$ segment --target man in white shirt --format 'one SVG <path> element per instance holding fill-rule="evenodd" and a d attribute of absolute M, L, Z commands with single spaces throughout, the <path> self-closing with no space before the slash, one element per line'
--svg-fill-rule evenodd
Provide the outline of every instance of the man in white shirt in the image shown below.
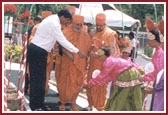
<path fill-rule="evenodd" d="M 81 52 L 68 41 L 66 39 L 63 34 L 61 30 L 61 24 L 65 24 L 65 25 L 71 21 L 72 21 L 72 13 L 69 9 L 65 8 L 66 9 L 62 9 L 58 14 L 59 15 L 52 15 L 44 19 L 40 24 L 36 32 L 34 37 L 31 42 L 31 43 L 28 47 L 29 53 L 29 57 L 30 77 L 30 108 L 33 110 L 38 111 L 43 110 L 47 110 L 44 104 L 45 89 L 46 77 L 46 70 L 47 56 L 48 52 L 51 52 L 56 42 L 56 41 L 69 51 L 74 53 L 78 53 L 80 56 L 81 57 L 86 57 L 86 55 L 82 52 Z"/>

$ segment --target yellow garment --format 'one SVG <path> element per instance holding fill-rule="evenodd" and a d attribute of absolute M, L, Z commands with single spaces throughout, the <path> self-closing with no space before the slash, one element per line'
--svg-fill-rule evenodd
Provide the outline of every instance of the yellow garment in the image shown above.
<path fill-rule="evenodd" d="M 107 85 L 102 85 L 104 86 L 94 86 L 90 88 L 87 89 L 88 102 L 90 107 L 94 106 L 97 110 L 104 110 L 106 99 L 107 89 Z M 104 47 L 105 46 L 109 46 L 111 42 L 115 39 L 117 40 L 118 36 L 117 33 L 106 26 L 103 31 L 99 32 L 96 32 L 96 33 L 92 39 L 92 43 L 94 43 L 94 39 L 95 40 L 99 39 L 98 40 L 102 41 Z M 92 79 L 92 75 L 93 71 L 97 69 L 101 70 L 102 68 L 102 66 L 103 62 L 99 59 L 92 56 L 90 58 L 90 67 L 88 73 L 88 77 L 87 81 L 90 81 L 88 80 Z M 115 42 L 116 44 L 115 43 L 116 49 L 116 51 L 118 55 L 120 54 L 117 42 Z M 96 48 L 93 46 L 92 50 L 95 51 L 96 51 Z"/>
<path fill-rule="evenodd" d="M 71 102 L 72 104 L 76 104 L 76 99 L 80 91 L 80 89 L 83 83 L 85 71 L 86 63 L 86 59 L 84 58 L 80 58 L 78 54 L 75 54 L 68 52 L 73 55 L 74 59 L 74 61 L 72 61 L 64 54 L 63 53 L 61 64 L 61 71 L 59 79 L 58 86 L 59 97 L 62 104 L 64 104 L 68 102 Z M 82 51 L 86 54 L 87 54 L 90 47 L 90 38 L 88 34 L 83 30 L 80 31 L 82 32 L 77 32 L 73 31 L 72 26 L 72 24 L 62 31 L 67 39 L 68 40 L 81 51 Z"/>

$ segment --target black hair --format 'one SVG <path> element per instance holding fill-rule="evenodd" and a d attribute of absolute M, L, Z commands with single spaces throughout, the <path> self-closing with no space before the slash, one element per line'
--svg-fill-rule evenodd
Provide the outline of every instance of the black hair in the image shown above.
<path fill-rule="evenodd" d="M 110 47 L 106 46 L 101 46 L 103 47 L 99 48 L 105 52 L 105 56 L 109 57 L 110 55 Z"/>
<path fill-rule="evenodd" d="M 155 40 L 160 43 L 161 43 L 159 33 L 158 29 L 155 29 L 150 31 L 155 37 Z"/>
<path fill-rule="evenodd" d="M 86 25 L 88 25 L 92 26 L 92 24 L 90 23 L 86 23 Z"/>
<path fill-rule="evenodd" d="M 58 12 L 58 15 L 59 17 L 64 16 L 64 18 L 68 18 L 72 19 L 72 13 L 68 8 L 64 8 Z"/>
<path fill-rule="evenodd" d="M 34 21 L 38 21 L 41 22 L 42 21 L 42 17 L 38 15 L 34 18 Z"/>
<path fill-rule="evenodd" d="M 134 38 L 134 34 L 135 33 L 131 32 L 128 34 Z"/>

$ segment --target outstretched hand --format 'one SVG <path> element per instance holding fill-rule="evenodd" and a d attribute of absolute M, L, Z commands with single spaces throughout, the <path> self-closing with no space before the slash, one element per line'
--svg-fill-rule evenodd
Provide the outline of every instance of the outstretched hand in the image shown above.
<path fill-rule="evenodd" d="M 140 82 L 143 82 L 144 80 L 144 76 L 142 74 L 139 79 Z"/>
<path fill-rule="evenodd" d="M 53 56 L 60 56 L 59 53 L 59 49 L 58 48 L 56 49 L 52 49 Z"/>
<path fill-rule="evenodd" d="M 81 58 L 87 58 L 87 55 L 84 53 L 80 51 L 78 53 Z"/>

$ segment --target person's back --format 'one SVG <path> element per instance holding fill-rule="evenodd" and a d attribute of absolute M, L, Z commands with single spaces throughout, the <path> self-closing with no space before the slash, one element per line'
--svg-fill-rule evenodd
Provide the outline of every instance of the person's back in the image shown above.
<path fill-rule="evenodd" d="M 61 27 L 59 23 L 58 24 L 59 20 L 59 19 L 57 15 L 53 15 L 51 16 L 50 16 L 43 20 L 40 24 L 32 41 L 31 42 L 37 45 L 40 44 L 42 44 L 39 46 L 44 47 L 49 44 L 51 44 L 50 47 L 49 47 L 48 45 L 47 48 L 48 46 L 49 48 L 46 49 L 49 51 L 51 51 L 51 50 L 53 47 L 56 41 L 57 40 L 53 37 L 57 37 L 55 36 L 51 36 L 53 35 L 52 32 L 56 32 L 53 30 L 56 28 L 60 28 L 61 31 Z M 39 37 L 41 38 L 41 37 L 44 39 L 40 39 L 41 40 L 43 41 L 41 42 L 39 42 L 39 41 Z"/>

